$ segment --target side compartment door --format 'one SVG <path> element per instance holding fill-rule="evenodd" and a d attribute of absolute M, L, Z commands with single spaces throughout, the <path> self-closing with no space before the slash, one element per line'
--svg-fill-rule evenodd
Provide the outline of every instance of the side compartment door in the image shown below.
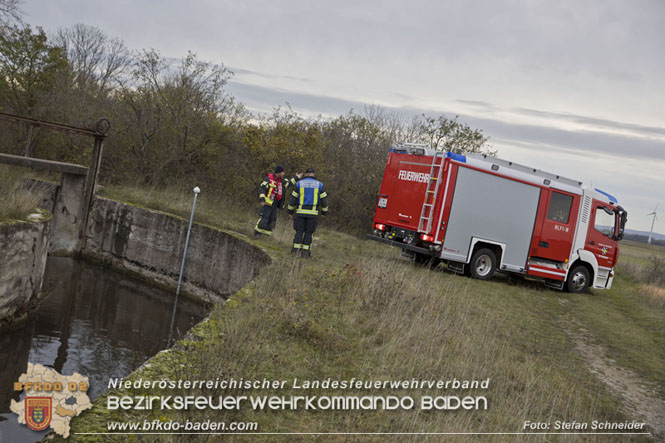
<path fill-rule="evenodd" d="M 534 243 L 531 249 L 531 255 L 534 256 L 558 262 L 563 262 L 569 258 L 575 232 L 575 225 L 579 210 L 580 196 L 555 189 L 550 189 L 545 193 L 549 193 L 547 208 L 543 218 L 539 237 L 534 239 Z"/>

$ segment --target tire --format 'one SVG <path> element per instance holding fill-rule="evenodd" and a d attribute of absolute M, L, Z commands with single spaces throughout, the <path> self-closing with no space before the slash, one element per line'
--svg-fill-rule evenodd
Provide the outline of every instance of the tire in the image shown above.
<path fill-rule="evenodd" d="M 470 275 L 472 278 L 482 280 L 490 280 L 496 270 L 496 255 L 491 249 L 483 248 L 476 251 L 473 255 L 471 261 L 468 266 Z"/>
<path fill-rule="evenodd" d="M 591 283 L 591 278 L 590 273 L 587 267 L 583 265 L 576 265 L 571 271 L 568 276 L 566 284 L 566 288 L 568 292 L 573 293 L 583 293 L 587 291 Z"/>

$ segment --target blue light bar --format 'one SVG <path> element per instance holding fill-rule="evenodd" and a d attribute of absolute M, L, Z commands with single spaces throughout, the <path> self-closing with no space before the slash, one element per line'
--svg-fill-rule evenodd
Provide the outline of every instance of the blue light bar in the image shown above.
<path fill-rule="evenodd" d="M 618 199 L 608 193 L 601 190 L 597 188 L 594 188 L 594 190 L 604 195 L 609 199 L 611 203 L 618 203 Z"/>
<path fill-rule="evenodd" d="M 453 152 L 448 152 L 446 153 L 446 157 L 447 157 L 460 162 L 462 163 L 466 163 L 466 158 L 464 155 L 455 153 Z"/>

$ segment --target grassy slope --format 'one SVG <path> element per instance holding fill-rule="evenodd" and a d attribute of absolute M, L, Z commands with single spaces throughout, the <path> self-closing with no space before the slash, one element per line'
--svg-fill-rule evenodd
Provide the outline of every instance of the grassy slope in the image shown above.
<path fill-rule="evenodd" d="M 347 432 L 469 432 L 521 432 L 523 421 L 598 420 L 620 421 L 637 419 L 622 401 L 591 373 L 566 332 L 571 319 L 589 331 L 615 361 L 661 386 L 665 385 L 665 355 L 657 350 L 665 348 L 663 305 L 649 302 L 630 279 L 620 275 L 613 290 L 578 296 L 552 291 L 536 283 L 498 278 L 486 283 L 450 274 L 441 268 L 433 271 L 417 267 L 399 258 L 399 253 L 387 246 L 361 240 L 320 227 L 315 236 L 313 260 L 295 261 L 288 253 L 292 237 L 289 220 L 281 217 L 274 237 L 256 242 L 270 252 L 275 260 L 254 282 L 212 313 L 209 321 L 195 328 L 195 339 L 182 342 L 174 351 L 160 354 L 133 378 L 155 379 L 168 378 L 199 379 L 232 378 L 289 380 L 294 379 L 353 378 L 377 380 L 430 379 L 490 379 L 489 391 L 386 391 L 363 392 L 372 395 L 485 395 L 489 401 L 488 411 L 333 411 L 317 412 L 295 411 L 261 412 L 246 408 L 241 411 L 190 411 L 186 413 L 163 411 L 124 413 L 107 411 L 102 397 L 93 409 L 73 421 L 73 432 L 103 432 L 107 420 L 198 419 L 258 421 L 260 431 Z M 198 214 L 200 221 L 251 234 L 255 213 L 237 212 L 201 196 Z M 167 193 L 144 194 L 128 190 L 107 190 L 107 194 L 118 199 L 186 215 L 190 200 L 188 194 L 175 199 Z M 354 394 L 354 391 L 294 391 L 289 389 L 260 391 L 164 391 L 165 395 L 279 395 Z M 129 390 L 125 395 L 141 395 L 140 391 Z M 192 441 L 206 437 L 188 436 Z"/>
<path fill-rule="evenodd" d="M 652 291 L 654 287 L 642 283 L 644 274 L 655 256 L 665 257 L 665 248 L 634 242 L 622 242 L 619 263 L 617 268 L 618 278 L 610 291 L 596 293 L 598 297 L 578 296 L 572 297 L 577 317 L 608 350 L 608 357 L 616 360 L 619 365 L 633 370 L 646 380 L 653 382 L 660 398 L 665 398 L 665 291 L 661 290 Z"/>
<path fill-rule="evenodd" d="M 30 186 L 22 183 L 23 179 L 29 175 L 28 170 L 5 165 L 0 165 L 0 223 L 4 223 L 20 221 L 25 221 L 28 215 L 35 212 L 39 204 L 40 200 L 39 195 L 33 192 Z"/>

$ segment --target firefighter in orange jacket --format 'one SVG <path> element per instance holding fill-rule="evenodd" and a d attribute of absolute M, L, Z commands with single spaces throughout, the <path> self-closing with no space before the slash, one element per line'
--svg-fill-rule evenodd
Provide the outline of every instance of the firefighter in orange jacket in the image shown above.
<path fill-rule="evenodd" d="M 268 174 L 263 180 L 260 186 L 259 193 L 260 207 L 260 217 L 255 227 L 254 236 L 266 235 L 271 236 L 276 223 L 277 209 L 284 206 L 286 188 L 283 184 L 283 179 L 285 174 L 283 166 L 278 164 L 273 173 Z"/>
<path fill-rule="evenodd" d="M 297 254 L 303 257 L 309 257 L 310 255 L 313 234 L 316 229 L 319 211 L 323 215 L 327 215 L 328 211 L 328 206 L 327 193 L 324 189 L 323 184 L 316 179 L 313 169 L 309 168 L 305 173 L 303 178 L 297 181 L 291 194 L 288 209 L 290 215 L 295 213 L 294 222 L 294 230 L 296 231 L 294 239 L 292 253 Z"/>

